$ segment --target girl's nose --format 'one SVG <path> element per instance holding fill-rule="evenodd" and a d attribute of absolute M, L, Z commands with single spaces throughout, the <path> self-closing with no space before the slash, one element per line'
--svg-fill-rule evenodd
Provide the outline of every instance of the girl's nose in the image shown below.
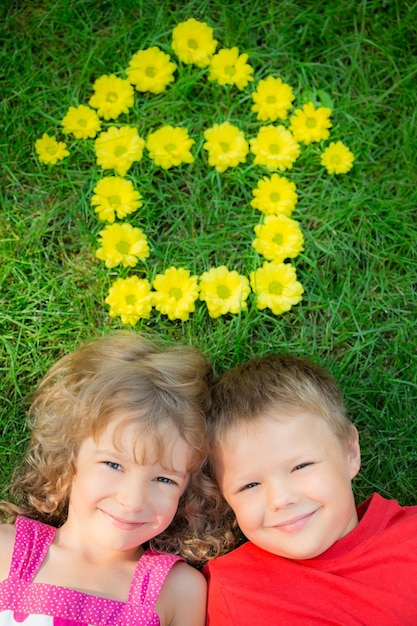
<path fill-rule="evenodd" d="M 145 481 L 135 479 L 137 480 L 126 480 L 122 489 L 119 490 L 117 497 L 119 504 L 129 511 L 136 512 L 143 510 L 146 506 L 147 500 L 147 486 Z"/>

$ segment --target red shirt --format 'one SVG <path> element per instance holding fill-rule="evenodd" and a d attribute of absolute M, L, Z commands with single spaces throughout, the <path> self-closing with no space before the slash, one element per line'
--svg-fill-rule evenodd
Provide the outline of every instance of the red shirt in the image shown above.
<path fill-rule="evenodd" d="M 360 624 L 370 626 L 417 626 L 417 506 L 401 507 L 396 501 L 387 500 L 376 494 L 358 507 L 359 525 L 321 555 L 311 560 L 293 561 L 274 555 L 248 543 L 208 564 L 204 571 L 209 583 L 207 626 L 258 626 L 275 625 L 308 626 L 313 625 L 351 626 Z"/>

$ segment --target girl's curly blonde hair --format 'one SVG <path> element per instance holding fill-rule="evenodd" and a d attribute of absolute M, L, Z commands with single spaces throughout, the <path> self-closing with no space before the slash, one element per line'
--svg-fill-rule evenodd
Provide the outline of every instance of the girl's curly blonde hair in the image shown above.
<path fill-rule="evenodd" d="M 132 331 L 119 331 L 90 342 L 60 359 L 49 371 L 33 395 L 28 417 L 31 437 L 24 461 L 14 474 L 10 488 L 11 502 L 2 502 L 0 506 L 4 519 L 13 523 L 19 514 L 56 526 L 62 525 L 67 517 L 69 500 L 80 444 L 89 437 L 97 437 L 115 417 L 126 416 L 126 422 L 138 424 L 138 433 L 151 437 L 152 449 L 156 449 L 162 460 L 169 441 L 179 435 L 188 443 L 193 452 L 188 485 L 180 500 L 177 513 L 169 528 L 149 542 L 151 548 L 183 555 L 192 564 L 199 564 L 223 552 L 228 541 L 222 530 L 223 504 L 211 481 L 202 470 L 208 453 L 204 414 L 208 409 L 210 401 L 208 385 L 213 376 L 211 364 L 197 348 L 188 346 L 173 346 L 152 341 Z"/>

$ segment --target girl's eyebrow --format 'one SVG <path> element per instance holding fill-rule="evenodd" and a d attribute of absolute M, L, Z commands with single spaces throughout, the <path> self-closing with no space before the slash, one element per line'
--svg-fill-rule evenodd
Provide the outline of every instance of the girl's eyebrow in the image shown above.
<path fill-rule="evenodd" d="M 135 455 L 129 455 L 120 450 L 115 448 L 110 450 L 104 449 L 97 449 L 94 454 L 98 456 L 98 455 L 109 456 L 117 456 L 118 460 L 131 460 Z M 164 468 L 160 461 L 157 461 L 155 464 L 159 463 L 163 471 L 185 479 L 188 477 L 188 472 L 184 472 L 173 468 Z M 153 463 L 146 463 L 143 465 L 153 465 Z"/>
<path fill-rule="evenodd" d="M 102 456 L 117 457 L 119 461 L 120 460 L 128 460 L 134 457 L 133 456 L 133 455 L 130 456 L 122 451 L 115 448 L 111 449 L 105 449 L 99 448 L 101 449 L 97 449 L 94 453 L 94 456 Z"/>
<path fill-rule="evenodd" d="M 188 472 L 183 472 L 179 470 L 175 470 L 174 468 L 164 467 L 161 463 L 160 466 L 162 471 L 161 473 L 165 472 L 171 475 L 177 476 L 185 480 L 188 476 Z"/>
<path fill-rule="evenodd" d="M 171 474 L 173 474 L 180 477 L 185 479 L 188 475 L 188 473 L 173 469 L 167 469 L 164 471 L 166 471 Z"/>
<path fill-rule="evenodd" d="M 128 455 L 122 450 L 118 448 L 114 447 L 115 448 L 108 448 L 110 449 L 102 448 L 97 448 L 95 452 L 97 454 L 118 454 L 118 455 L 127 457 Z"/>
<path fill-rule="evenodd" d="M 116 457 L 120 460 L 129 461 L 135 458 L 134 451 L 130 452 L 125 449 L 120 448 L 115 446 L 116 447 L 101 448 L 97 448 L 94 454 L 97 456 L 107 456 Z"/>

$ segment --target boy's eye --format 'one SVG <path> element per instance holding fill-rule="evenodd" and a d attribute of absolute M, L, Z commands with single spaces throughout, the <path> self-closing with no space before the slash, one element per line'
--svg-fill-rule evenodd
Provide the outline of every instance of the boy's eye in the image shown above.
<path fill-rule="evenodd" d="M 243 486 L 240 491 L 244 491 L 252 489 L 258 485 L 260 484 L 258 482 L 254 482 L 252 483 L 248 483 L 248 484 Z"/>
<path fill-rule="evenodd" d="M 313 464 L 310 462 L 305 462 L 307 463 L 303 463 L 299 464 L 293 468 L 293 472 L 294 471 L 300 470 L 311 465 Z"/>
<path fill-rule="evenodd" d="M 116 470 L 122 470 L 122 466 L 118 463 L 109 461 L 106 461 L 105 464 L 106 465 L 110 468 Z"/>

